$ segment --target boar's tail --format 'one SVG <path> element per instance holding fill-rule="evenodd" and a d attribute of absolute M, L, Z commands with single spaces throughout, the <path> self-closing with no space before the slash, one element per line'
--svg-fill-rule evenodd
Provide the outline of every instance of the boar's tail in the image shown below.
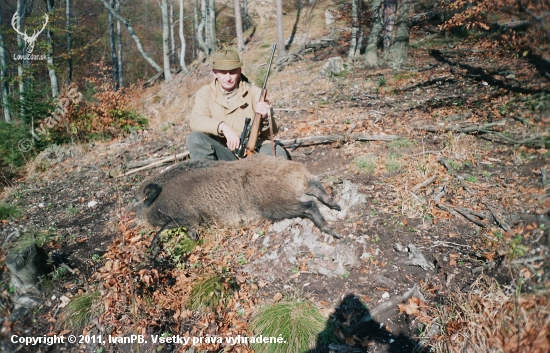
<path fill-rule="evenodd" d="M 146 207 L 150 207 L 151 205 L 157 198 L 160 194 L 162 190 L 161 186 L 157 184 L 152 183 L 147 185 L 146 185 L 143 191 L 145 198 L 144 196 L 143 203 L 144 203 Z"/>

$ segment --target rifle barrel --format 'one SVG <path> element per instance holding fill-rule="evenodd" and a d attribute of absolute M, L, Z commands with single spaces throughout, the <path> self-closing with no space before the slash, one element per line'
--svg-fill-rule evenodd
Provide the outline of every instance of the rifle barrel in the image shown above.
<path fill-rule="evenodd" d="M 270 60 L 268 66 L 264 80 L 263 87 L 262 85 L 262 90 L 266 90 L 266 86 L 271 67 L 274 54 L 276 48 L 276 44 L 275 42 L 272 46 L 272 52 L 270 56 Z"/>

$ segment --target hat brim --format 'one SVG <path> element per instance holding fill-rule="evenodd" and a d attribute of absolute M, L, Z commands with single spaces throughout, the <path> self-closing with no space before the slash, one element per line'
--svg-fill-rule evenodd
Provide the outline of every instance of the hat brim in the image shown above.
<path fill-rule="evenodd" d="M 233 60 L 217 60 L 213 62 L 212 69 L 219 70 L 232 70 L 243 67 L 242 66 L 242 62 L 241 61 Z"/>

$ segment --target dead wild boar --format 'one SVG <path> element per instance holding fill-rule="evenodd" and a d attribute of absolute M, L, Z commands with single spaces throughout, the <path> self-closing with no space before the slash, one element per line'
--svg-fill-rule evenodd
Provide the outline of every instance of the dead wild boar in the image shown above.
<path fill-rule="evenodd" d="M 256 154 L 242 160 L 229 162 L 225 161 L 191 161 L 180 163 L 163 173 L 145 180 L 136 191 L 136 197 L 139 201 L 134 206 L 137 218 L 146 220 L 151 226 L 161 226 L 161 230 L 183 226 L 187 228 L 191 238 L 196 237 L 196 227 L 201 224 L 213 223 L 231 227 L 239 227 L 266 218 L 273 221 L 296 217 L 309 218 L 322 231 L 339 238 L 332 226 L 328 225 L 313 200 L 305 195 L 313 196 L 330 208 L 340 210 L 339 206 L 324 190 L 321 184 L 308 172 L 303 164 L 269 156 Z"/>

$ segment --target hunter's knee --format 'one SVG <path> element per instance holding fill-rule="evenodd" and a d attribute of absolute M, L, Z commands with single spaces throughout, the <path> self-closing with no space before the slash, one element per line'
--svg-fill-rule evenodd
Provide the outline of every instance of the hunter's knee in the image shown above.
<path fill-rule="evenodd" d="M 188 149 L 193 149 L 200 146 L 204 146 L 206 141 L 207 136 L 205 133 L 197 131 L 193 131 L 187 136 L 186 143 Z"/>

